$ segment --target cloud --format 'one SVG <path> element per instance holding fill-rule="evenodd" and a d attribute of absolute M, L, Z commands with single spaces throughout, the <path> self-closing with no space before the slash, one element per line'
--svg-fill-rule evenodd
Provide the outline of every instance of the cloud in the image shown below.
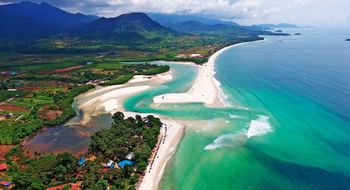
<path fill-rule="evenodd" d="M 185 14 L 190 14 L 222 19 L 229 20 L 234 20 L 244 24 L 267 23 L 292 22 L 292 23 L 309 25 L 343 23 L 349 13 L 348 8 L 350 5 L 350 0 L 261 0 L 46 0 L 46 2 L 70 12 L 81 12 L 87 14 L 109 17 L 114 17 L 124 13 L 133 12 L 147 12 L 162 13 Z M 22 0 L 0 0 L 0 3 L 17 2 Z M 43 0 L 30 0 L 34 2 L 40 2 Z"/>

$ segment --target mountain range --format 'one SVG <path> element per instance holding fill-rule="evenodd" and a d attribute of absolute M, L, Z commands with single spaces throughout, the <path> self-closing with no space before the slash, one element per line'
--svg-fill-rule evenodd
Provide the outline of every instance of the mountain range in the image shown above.
<path fill-rule="evenodd" d="M 241 32 L 247 29 L 245 29 L 238 25 L 215 24 L 205 24 L 197 21 L 189 20 L 191 21 L 187 21 L 176 23 L 167 23 L 163 25 L 174 30 L 185 32 L 192 32 L 196 33 L 205 32 L 215 32 L 219 31 L 224 32 L 224 31 L 229 32 L 234 32 L 232 31 Z"/>
<path fill-rule="evenodd" d="M 72 32 L 81 36 L 84 36 L 92 38 L 108 38 L 121 39 L 128 40 L 129 38 L 140 39 L 153 39 L 162 36 L 172 35 L 176 35 L 178 33 L 174 31 L 161 25 L 147 16 L 146 14 L 142 13 L 131 13 L 127 14 L 123 14 L 117 17 L 113 18 L 101 18 L 97 20 L 91 22 L 85 25 L 76 27 Z"/>
<path fill-rule="evenodd" d="M 99 17 L 93 16 L 87 16 L 79 13 L 75 14 L 70 13 L 66 12 L 47 3 L 43 2 L 39 4 L 34 3 L 26 1 L 18 3 L 14 3 L 0 6 L 0 25 L 2 29 L 0 32 L 0 38 L 27 38 L 46 37 L 53 34 L 57 33 L 62 32 L 68 28 L 80 24 L 86 24 L 92 21 L 97 19 Z"/>
<path fill-rule="evenodd" d="M 278 24 L 259 24 L 254 26 L 257 26 L 264 29 L 268 29 L 283 28 L 300 28 L 299 26 L 292 24 L 285 23 L 282 23 Z"/>
<path fill-rule="evenodd" d="M 224 32 L 232 34 L 246 33 L 252 30 L 258 30 L 262 28 L 270 27 L 270 25 L 260 25 L 253 28 L 245 27 L 239 25 L 235 22 L 204 18 L 196 16 L 184 15 L 157 14 L 155 13 L 134 13 L 124 14 L 114 18 L 100 18 L 96 16 L 91 16 L 78 13 L 75 14 L 67 12 L 44 2 L 39 4 L 31 2 L 25 1 L 18 3 L 14 3 L 0 6 L 0 25 L 2 29 L 0 32 L 0 39 L 29 39 L 45 38 L 57 35 L 63 35 L 69 37 L 97 38 L 127 40 L 134 39 L 140 39 L 155 40 L 171 36 L 182 35 L 186 33 L 215 32 Z M 280 24 L 282 25 L 286 27 L 288 24 Z"/>
<path fill-rule="evenodd" d="M 188 15 L 169 14 L 155 13 L 147 13 L 148 16 L 152 19 L 163 25 L 168 24 L 180 23 L 188 21 L 196 21 L 205 24 L 209 25 L 222 24 L 235 26 L 239 26 L 240 25 L 236 23 L 231 21 L 222 21 L 222 20 L 206 18 L 198 16 Z"/>

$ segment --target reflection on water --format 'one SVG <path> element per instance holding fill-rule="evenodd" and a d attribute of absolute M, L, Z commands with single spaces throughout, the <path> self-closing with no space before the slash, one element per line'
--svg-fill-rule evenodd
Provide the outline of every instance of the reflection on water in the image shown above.
<path fill-rule="evenodd" d="M 83 126 L 84 125 L 68 125 L 51 128 L 46 129 L 45 131 L 36 136 L 26 143 L 25 148 L 31 152 L 34 151 L 40 152 L 42 154 L 48 154 L 53 153 L 55 154 L 65 152 L 69 152 L 76 156 L 80 155 L 87 151 L 90 142 L 90 138 L 93 133 L 99 130 L 104 129 L 108 129 L 112 123 L 112 119 L 110 114 L 103 114 L 95 117 Z M 77 120 L 77 118 L 73 118 L 72 120 Z M 70 123 L 71 121 L 67 122 Z"/>

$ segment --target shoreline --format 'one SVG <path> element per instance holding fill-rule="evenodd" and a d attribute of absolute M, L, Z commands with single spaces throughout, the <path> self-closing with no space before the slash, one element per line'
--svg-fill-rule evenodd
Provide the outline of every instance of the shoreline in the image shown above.
<path fill-rule="evenodd" d="M 220 86 L 220 82 L 216 80 L 215 75 L 215 62 L 218 56 L 228 49 L 249 43 L 252 42 L 243 42 L 239 43 L 229 46 L 225 47 L 216 52 L 211 56 L 209 57 L 208 62 L 200 66 L 198 64 L 199 69 L 198 74 L 190 90 L 184 93 L 169 93 L 160 95 L 153 98 L 153 103 L 158 104 L 169 103 L 167 104 L 176 103 L 204 103 L 205 106 L 210 107 L 226 107 L 230 106 L 225 100 L 226 98 Z M 252 41 L 253 42 L 257 41 Z"/>
<path fill-rule="evenodd" d="M 84 99 L 89 99 L 81 105 L 79 105 L 79 109 L 83 111 L 84 115 L 92 109 L 91 116 L 101 111 L 112 114 L 120 110 L 127 117 L 134 117 L 137 115 L 145 116 L 152 115 L 161 119 L 165 126 L 161 127 L 158 143 L 161 142 L 158 152 L 156 146 L 153 151 L 145 173 L 136 185 L 136 188 L 140 190 L 158 189 L 158 186 L 169 160 L 171 159 L 176 150 L 176 148 L 182 137 L 186 124 L 175 121 L 165 116 L 151 113 L 145 113 L 127 112 L 123 106 L 123 102 L 129 97 L 147 90 L 151 88 L 150 83 L 155 78 L 161 78 L 152 84 L 159 85 L 173 79 L 173 76 L 164 77 L 168 72 L 153 77 L 147 76 L 143 76 L 135 77 L 128 82 L 122 85 L 113 86 L 97 89 L 97 94 L 93 91 L 91 92 L 92 99 L 88 98 L 89 94 L 84 94 Z M 153 98 L 153 103 L 158 103 L 158 101 L 156 97 L 166 96 L 170 96 L 170 98 L 159 102 L 160 103 L 188 103 L 199 102 L 204 104 L 209 107 L 224 107 L 228 105 L 225 102 L 225 97 L 219 83 L 215 78 L 215 67 L 214 69 L 215 62 L 218 56 L 225 51 L 231 48 L 251 42 L 245 42 L 232 45 L 221 49 L 212 55 L 208 60 L 209 61 L 201 66 L 191 62 L 164 62 L 168 64 L 181 64 L 199 67 L 199 71 L 194 83 L 188 92 L 184 93 L 178 93 L 161 95 Z M 126 90 L 132 88 L 135 90 Z M 166 125 L 167 132 L 165 129 Z M 164 138 L 166 139 L 164 143 Z"/>
<path fill-rule="evenodd" d="M 153 76 L 140 76 L 132 78 L 130 81 L 124 84 L 105 87 L 100 88 L 90 91 L 79 96 L 79 101 L 81 101 L 77 107 L 83 114 L 81 119 L 79 122 L 82 124 L 86 123 L 94 116 L 103 113 L 109 113 L 112 115 L 118 111 L 122 111 L 125 117 L 134 117 L 138 115 L 145 117 L 148 115 L 153 115 L 159 118 L 164 125 L 160 129 L 160 133 L 158 143 L 161 142 L 160 146 L 153 149 L 152 154 L 144 174 L 136 185 L 137 189 L 145 190 L 152 189 L 157 189 L 159 183 L 163 175 L 163 173 L 168 162 L 176 150 L 176 148 L 182 137 L 186 125 L 184 124 L 162 115 L 151 113 L 139 113 L 126 111 L 122 103 L 129 97 L 150 89 L 152 85 L 159 85 L 172 80 L 172 71 Z"/>
<path fill-rule="evenodd" d="M 158 143 L 161 141 L 160 147 L 156 154 L 153 150 L 151 157 L 144 175 L 140 179 L 136 187 L 142 190 L 157 189 L 168 162 L 172 157 L 176 150 L 177 146 L 181 139 L 187 123 L 173 120 L 165 116 L 151 113 L 145 113 L 127 112 L 123 106 L 124 101 L 131 96 L 149 90 L 152 86 L 161 84 L 173 80 L 173 74 L 171 70 L 167 72 L 150 76 L 135 76 L 125 84 L 96 88 L 80 95 L 77 98 L 78 103 L 77 108 L 82 112 L 82 116 L 78 122 L 81 124 L 87 123 L 92 117 L 104 113 L 108 113 L 112 114 L 118 111 L 124 112 L 125 117 L 139 115 L 143 116 L 152 115 L 160 118 L 165 125 L 160 130 L 160 136 Z M 156 103 L 157 97 L 168 96 L 164 101 L 163 97 L 159 103 L 191 103 L 196 102 L 203 103 L 209 107 L 224 107 L 228 105 L 225 102 L 225 97 L 219 83 L 215 78 L 215 62 L 218 56 L 225 51 L 230 48 L 245 44 L 251 42 L 245 42 L 229 46 L 221 49 L 212 55 L 205 64 L 201 66 L 191 62 L 169 62 L 165 61 L 166 64 L 182 64 L 191 66 L 195 66 L 199 68 L 198 74 L 192 86 L 188 92 L 184 93 L 178 93 L 161 95 L 153 98 L 153 103 Z M 77 122 L 74 121 L 70 124 Z"/>

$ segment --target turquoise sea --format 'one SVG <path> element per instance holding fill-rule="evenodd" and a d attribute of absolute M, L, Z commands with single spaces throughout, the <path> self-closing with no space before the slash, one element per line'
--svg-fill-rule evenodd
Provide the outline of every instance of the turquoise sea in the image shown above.
<path fill-rule="evenodd" d="M 157 113 L 192 124 L 187 127 L 174 155 L 167 165 L 159 188 L 165 190 L 211 189 L 229 190 L 266 189 L 301 190 L 305 189 L 346 190 L 350 189 L 350 43 L 344 40 L 350 37 L 350 29 L 331 29 L 305 28 L 286 31 L 290 33 L 301 32 L 302 36 L 267 36 L 265 41 L 253 42 L 229 49 L 218 57 L 215 64 L 216 78 L 220 83 L 230 106 L 225 108 L 209 108 L 201 104 L 176 104 L 152 105 L 152 97 L 171 92 L 185 92 L 190 88 L 197 73 L 197 67 L 171 64 L 175 79 L 162 85 L 154 86 L 149 90 L 131 97 L 123 103 L 126 110 L 147 113 Z M 61 126 L 49 129 L 30 140 L 27 147 L 43 153 L 62 152 L 83 153 L 88 146 L 91 134 L 97 130 L 110 127 L 111 117 L 105 114 L 94 118 L 84 126 L 68 126 Z M 80 113 L 77 109 L 78 117 L 73 119 L 79 119 Z M 201 124 L 191 121 L 203 121 Z M 161 65 L 167 62 L 156 62 Z"/>
<path fill-rule="evenodd" d="M 219 109 L 206 107 L 201 104 L 173 104 L 150 107 L 152 97 L 163 93 L 174 92 L 183 92 L 189 89 L 197 72 L 195 68 L 181 65 L 171 65 L 175 72 L 174 80 L 128 99 L 125 103 L 126 110 L 162 114 L 181 120 L 200 120 L 208 122 L 200 126 L 187 127 L 175 154 L 165 170 L 159 189 L 291 189 L 350 189 L 350 43 L 344 40 L 350 36 L 350 29 L 325 29 L 310 28 L 286 31 L 291 33 L 300 32 L 301 36 L 292 35 L 287 37 L 267 36 L 265 41 L 254 42 L 229 49 L 220 55 L 216 61 L 216 76 L 231 106 Z"/>

